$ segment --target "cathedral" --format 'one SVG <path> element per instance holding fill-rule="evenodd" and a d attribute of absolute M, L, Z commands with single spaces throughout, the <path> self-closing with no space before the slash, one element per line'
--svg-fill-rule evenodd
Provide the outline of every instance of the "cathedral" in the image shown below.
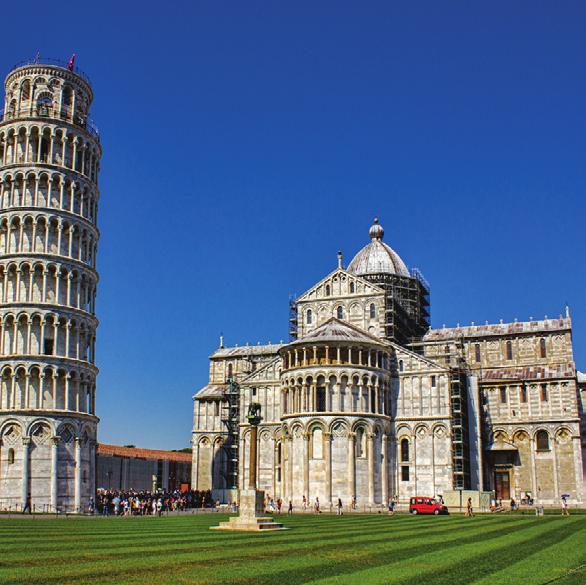
<path fill-rule="evenodd" d="M 225 501 L 236 500 L 238 487 L 246 485 L 249 474 L 250 430 L 245 416 L 251 402 L 260 403 L 263 420 L 258 429 L 258 487 L 274 497 L 300 506 L 304 497 L 311 502 L 317 498 L 327 507 L 340 498 L 346 506 L 354 498 L 359 508 L 379 509 L 396 496 L 401 503 L 414 495 L 435 496 L 465 490 L 492 492 L 497 499 L 535 500 L 542 504 L 556 504 L 563 493 L 574 503 L 585 501 L 583 460 L 586 449 L 582 402 L 586 394 L 586 381 L 573 361 L 571 318 L 568 309 L 560 318 L 530 321 L 431 329 L 429 317 L 429 286 L 419 271 L 409 269 L 396 252 L 384 242 L 384 229 L 376 218 L 369 232 L 370 240 L 344 269 L 340 253 L 337 268 L 291 303 L 290 341 L 286 344 L 220 347 L 210 356 L 209 382 L 194 395 L 192 489 L 212 489 L 216 497 Z"/>

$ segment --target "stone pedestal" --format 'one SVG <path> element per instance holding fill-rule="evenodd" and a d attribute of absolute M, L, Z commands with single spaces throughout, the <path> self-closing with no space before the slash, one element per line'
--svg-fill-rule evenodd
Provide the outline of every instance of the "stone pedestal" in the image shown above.
<path fill-rule="evenodd" d="M 286 529 L 282 524 L 274 522 L 271 517 L 264 516 L 264 491 L 248 489 L 240 491 L 240 502 L 239 515 L 231 518 L 226 522 L 221 522 L 219 526 L 210 527 L 211 529 L 218 530 L 253 531 L 265 531 L 284 530 Z"/>

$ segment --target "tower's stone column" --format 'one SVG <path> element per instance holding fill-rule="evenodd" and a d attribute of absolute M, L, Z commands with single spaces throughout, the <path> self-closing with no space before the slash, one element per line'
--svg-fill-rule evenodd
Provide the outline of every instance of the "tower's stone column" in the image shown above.
<path fill-rule="evenodd" d="M 93 92 L 88 79 L 81 72 L 69 70 L 67 66 L 37 61 L 16 67 L 6 76 L 4 108 L 0 114 L 0 321 L 2 336 L 0 347 L 0 438 L 18 435 L 32 443 L 30 464 L 23 471 L 20 492 L 12 469 L 0 481 L 0 498 L 7 503 L 18 502 L 29 495 L 37 510 L 58 509 L 69 511 L 85 509 L 90 497 L 94 495 L 95 459 L 90 456 L 91 444 L 96 438 L 98 420 L 94 412 L 97 369 L 94 364 L 96 327 L 95 306 L 97 281 L 96 258 L 99 233 L 96 226 L 99 200 L 98 175 L 102 151 L 97 130 L 89 118 Z M 24 441 L 12 448 L 21 450 L 16 459 L 23 461 L 29 446 Z"/>

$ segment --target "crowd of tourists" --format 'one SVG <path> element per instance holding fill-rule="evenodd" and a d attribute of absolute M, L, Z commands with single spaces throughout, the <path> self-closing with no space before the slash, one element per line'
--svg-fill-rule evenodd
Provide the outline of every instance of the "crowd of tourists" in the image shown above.
<path fill-rule="evenodd" d="M 188 510 L 194 508 L 207 508 L 215 505 L 210 491 L 193 491 L 181 492 L 180 490 L 151 492 L 130 490 L 126 491 L 108 490 L 98 490 L 95 502 L 91 500 L 89 512 L 104 515 L 129 516 L 140 515 L 161 515 L 167 512 Z"/>

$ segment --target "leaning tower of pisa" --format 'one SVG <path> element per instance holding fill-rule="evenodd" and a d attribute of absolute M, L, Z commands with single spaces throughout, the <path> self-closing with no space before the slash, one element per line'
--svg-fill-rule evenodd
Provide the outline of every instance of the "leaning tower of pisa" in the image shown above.
<path fill-rule="evenodd" d="M 95 449 L 98 418 L 94 415 L 96 369 L 94 362 L 95 331 L 98 323 L 95 316 L 97 240 L 98 176 L 101 149 L 98 132 L 88 116 L 93 94 L 88 78 L 68 65 L 38 60 L 16 66 L 5 79 L 5 105 L 0 121 L 0 509 L 19 509 L 29 502 L 35 511 L 83 511 L 95 489 Z"/>

